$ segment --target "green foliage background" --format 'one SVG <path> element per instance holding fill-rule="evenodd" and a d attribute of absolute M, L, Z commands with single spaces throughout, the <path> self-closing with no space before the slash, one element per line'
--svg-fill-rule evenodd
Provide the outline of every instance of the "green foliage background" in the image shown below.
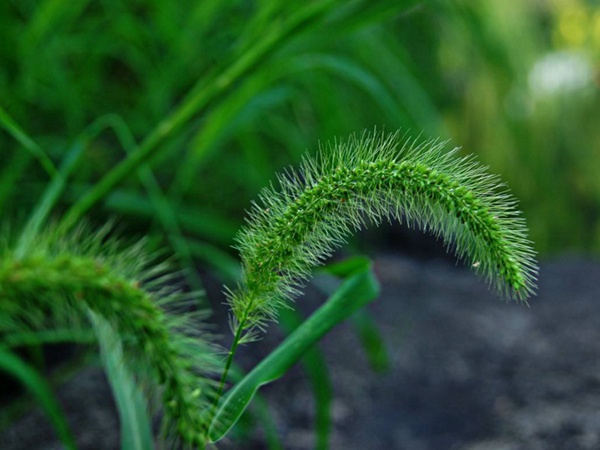
<path fill-rule="evenodd" d="M 187 274 L 191 287 L 201 287 L 195 269 L 199 264 L 217 270 L 223 279 L 236 280 L 240 265 L 230 246 L 250 203 L 282 167 L 298 163 L 304 153 L 322 142 L 363 130 L 403 128 L 412 136 L 449 138 L 503 177 L 520 203 L 538 251 L 545 255 L 568 252 L 597 253 L 600 249 L 600 158 L 599 97 L 600 7 L 580 0 L 546 0 L 522 2 L 426 0 L 321 0 L 290 2 L 279 0 L 182 1 L 151 0 L 13 1 L 0 2 L 0 210 L 3 222 L 24 223 L 33 210 L 41 223 L 54 198 L 61 197 L 51 214 L 77 221 L 84 216 L 101 225 L 114 216 L 126 234 L 151 236 L 151 247 L 168 247 Z M 61 166 L 65 180 L 55 176 L 55 167 Z M 134 160 L 135 171 L 120 170 Z"/>
<path fill-rule="evenodd" d="M 57 0 L 4 2 L 0 6 L 0 105 L 58 164 L 74 140 L 91 122 L 106 114 L 119 115 L 139 142 L 173 110 L 192 88 L 209 93 L 207 100 L 182 127 L 161 143 L 153 168 L 158 184 L 165 191 L 193 255 L 215 264 L 217 254 L 227 251 L 244 209 L 277 170 L 297 160 L 315 142 L 377 126 L 448 137 L 500 173 L 521 203 L 539 252 L 600 251 L 598 113 L 597 59 L 600 42 L 600 13 L 594 6 L 575 1 L 520 2 L 412 1 L 316 1 L 308 4 L 319 12 L 282 35 L 282 26 L 302 9 L 290 2 L 266 1 L 85 1 L 73 3 Z M 0 206 L 5 218 L 25 215 L 45 187 L 47 176 L 24 149 L 3 130 L 0 134 L 1 161 Z M 137 179 L 131 177 L 111 192 L 93 212 L 98 218 L 113 213 L 137 232 L 157 231 L 157 240 L 165 235 L 147 190 Z M 86 143 L 85 156 L 65 197 L 64 209 L 125 156 L 114 134 L 105 132 Z M 531 73 L 542 58 L 555 53 L 576 55 L 592 69 L 584 84 L 543 90 Z"/>

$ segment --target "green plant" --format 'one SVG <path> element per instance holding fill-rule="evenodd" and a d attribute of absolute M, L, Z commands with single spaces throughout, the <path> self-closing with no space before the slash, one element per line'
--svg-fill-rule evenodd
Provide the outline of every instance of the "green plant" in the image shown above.
<path fill-rule="evenodd" d="M 279 188 L 266 188 L 237 239 L 242 263 L 242 277 L 236 288 L 229 291 L 233 344 L 221 368 L 210 336 L 202 332 L 203 315 L 183 311 L 193 298 L 174 289 L 171 275 L 164 265 L 153 265 L 140 244 L 123 246 L 109 236 L 109 227 L 97 233 L 86 232 L 78 223 L 95 196 L 107 190 L 106 182 L 82 200 L 54 226 L 49 226 L 46 219 L 57 198 L 71 165 L 65 162 L 21 233 L 1 247 L 0 286 L 0 333 L 3 337 L 0 364 L 32 387 L 32 371 L 24 369 L 22 360 L 11 350 L 28 341 L 36 344 L 75 337 L 91 323 L 97 335 L 124 425 L 130 427 L 124 436 L 147 436 L 124 444 L 134 448 L 148 448 L 148 420 L 140 387 L 151 397 L 160 397 L 165 436 L 199 448 L 221 439 L 241 415 L 260 386 L 279 377 L 330 329 L 377 295 L 377 285 L 367 260 L 357 259 L 329 266 L 326 270 L 344 280 L 337 292 L 264 361 L 225 392 L 237 346 L 254 340 L 270 321 L 276 320 L 280 309 L 296 294 L 315 266 L 321 264 L 351 231 L 390 217 L 430 231 L 440 237 L 505 296 L 524 300 L 533 293 L 537 268 L 523 222 L 511 196 L 500 190 L 498 180 L 471 158 L 459 158 L 436 140 L 421 143 L 375 132 L 324 147 L 316 157 L 306 157 L 299 171 L 290 170 L 279 178 Z M 37 390 L 57 423 L 62 423 L 48 390 Z M 63 443 L 73 449 L 73 439 L 63 430 Z M 130 172 L 143 162 L 134 158 L 126 167 Z M 220 383 L 213 376 L 221 371 Z"/>
<path fill-rule="evenodd" d="M 377 124 L 427 130 L 428 134 L 439 135 L 437 112 L 418 81 L 419 77 L 397 43 L 383 29 L 407 21 L 406 12 L 416 1 L 312 0 L 298 7 L 282 0 L 213 2 L 148 0 L 124 4 L 118 1 L 84 2 L 73 8 L 65 1 L 45 0 L 39 3 L 5 3 L 0 6 L 0 61 L 1 107 L 28 132 L 29 141 L 44 149 L 47 158 L 57 166 L 76 140 L 85 148 L 88 163 L 79 165 L 56 209 L 83 208 L 80 197 L 96 198 L 87 215 L 91 220 L 106 213 L 121 217 L 129 229 L 165 243 L 182 258 L 177 264 L 193 274 L 194 261 L 231 273 L 237 267 L 228 249 L 241 222 L 245 206 L 278 169 L 295 161 L 315 141 Z M 0 176 L 0 206 L 8 215 L 22 217 L 44 192 L 47 175 L 18 144 L 6 139 Z M 163 191 L 158 195 L 126 168 L 142 162 L 153 167 L 154 184 Z M 385 50 L 389 57 L 385 68 L 376 55 Z M 95 121 L 95 134 L 86 126 Z M 15 189 L 21 183 L 28 189 Z"/>
<path fill-rule="evenodd" d="M 283 194 L 265 190 L 265 205 L 254 208 L 252 223 L 238 236 L 243 268 L 229 249 L 246 205 L 281 167 L 295 163 L 314 141 L 374 126 L 425 130 L 423 134 L 448 136 L 442 125 L 505 176 L 525 207 L 538 246 L 548 216 L 531 214 L 542 204 L 555 204 L 559 196 L 539 197 L 531 187 L 532 170 L 517 174 L 512 165 L 552 174 L 552 164 L 540 166 L 534 145 L 517 146 L 506 137 L 505 98 L 482 89 L 496 80 L 503 86 L 524 56 L 522 38 L 506 51 L 496 37 L 498 10 L 511 15 L 515 10 L 490 1 L 472 5 L 406 0 L 312 0 L 299 5 L 281 0 L 211 2 L 158 0 L 83 2 L 44 0 L 0 3 L 0 156 L 0 209 L 5 220 L 14 224 L 25 218 L 23 230 L 9 232 L 2 246 L 2 299 L 8 298 L 0 323 L 3 332 L 0 366 L 24 383 L 48 413 L 67 448 L 75 444 L 53 395 L 54 379 L 43 380 L 42 347 L 50 342 L 78 342 L 100 355 L 120 410 L 125 448 L 147 448 L 151 439 L 146 403 L 162 405 L 168 435 L 202 443 L 207 437 L 217 441 L 244 411 L 259 386 L 278 377 L 328 329 L 377 296 L 377 285 L 366 259 L 356 258 L 321 269 L 343 280 L 337 293 L 305 324 L 285 308 L 279 319 L 285 329 L 298 331 L 248 375 L 238 372 L 233 361 L 236 346 L 255 337 L 297 291 L 312 269 L 358 225 L 388 217 L 433 229 L 506 295 L 525 299 L 532 289 L 534 266 L 521 220 L 491 178 L 473 162 L 443 151 L 441 144 L 409 142 L 397 149 L 398 137 L 367 135 L 334 145 L 282 182 Z M 196 266 L 217 272 L 230 286 L 234 347 L 222 367 L 209 334 L 197 334 L 206 320 L 186 310 L 208 308 L 204 297 L 174 292 L 175 280 L 185 278 L 182 290 L 202 288 Z M 317 448 L 326 448 L 330 423 L 330 383 L 316 347 L 304 365 L 315 381 Z M 146 245 L 114 243 L 105 228 L 106 215 L 117 216 L 123 235 L 147 236 Z M 471 62 L 475 42 L 479 56 L 494 63 L 493 70 L 479 71 L 465 63 L 457 73 L 461 53 Z M 497 109 L 481 111 L 480 104 L 462 120 L 462 103 L 474 98 L 495 102 Z M 354 319 L 366 342 L 378 342 L 367 315 Z M 151 256 L 159 247 L 176 256 L 164 273 Z M 23 311 L 19 288 L 48 292 L 48 296 L 26 296 L 38 307 Z M 477 91 L 453 100 L 452 88 L 474 80 Z M 117 310 L 130 295 L 138 312 L 128 316 Z M 157 355 L 140 333 L 164 340 Z M 253 401 L 262 426 L 270 420 L 260 402 Z M 558 183 L 540 192 L 564 191 Z M 520 6 L 524 22 L 532 6 Z M 276 434 L 270 433 L 270 448 L 277 448 Z M 478 119 L 493 117 L 491 129 Z M 465 123 L 477 131 L 461 134 Z M 304 186 L 310 175 L 318 186 Z M 549 140 L 553 135 L 542 129 L 543 141 Z M 528 137 L 535 127 L 522 125 Z"/>

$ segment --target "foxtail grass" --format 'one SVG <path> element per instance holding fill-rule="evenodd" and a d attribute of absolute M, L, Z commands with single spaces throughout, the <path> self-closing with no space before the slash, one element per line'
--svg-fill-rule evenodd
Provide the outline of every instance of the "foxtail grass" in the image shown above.
<path fill-rule="evenodd" d="M 153 262 L 154 258 L 145 251 L 143 241 L 127 246 L 110 237 L 110 226 L 94 234 L 80 227 L 66 236 L 51 230 L 28 237 L 35 240 L 35 245 L 29 245 L 26 253 L 17 255 L 12 247 L 6 244 L 0 250 L 0 335 L 8 336 L 54 328 L 86 329 L 91 327 L 90 317 L 99 316 L 109 325 L 123 347 L 128 367 L 142 386 L 146 386 L 149 397 L 161 399 L 164 435 L 175 437 L 188 444 L 201 447 L 205 444 L 204 433 L 207 427 L 201 414 L 211 403 L 214 390 L 211 377 L 218 365 L 209 335 L 203 330 L 204 312 L 191 312 L 196 296 L 180 292 L 168 264 Z"/>
<path fill-rule="evenodd" d="M 153 263 L 153 258 L 144 251 L 143 244 L 124 245 L 110 237 L 110 226 L 91 234 L 83 228 L 27 228 L 16 244 L 4 243 L 0 247 L 0 334 L 7 336 L 50 328 L 81 329 L 90 326 L 90 318 L 98 318 L 118 336 L 128 367 L 144 386 L 159 386 L 148 393 L 161 399 L 165 433 L 189 446 L 203 448 L 218 416 L 219 404 L 238 345 L 255 340 L 299 292 L 314 267 L 324 262 L 355 230 L 392 219 L 433 233 L 504 297 L 525 302 L 535 291 L 537 267 L 524 222 L 513 198 L 495 176 L 471 157 L 459 157 L 457 149 L 447 150 L 445 142 L 408 140 L 397 134 L 373 132 L 322 147 L 315 157 L 305 157 L 299 169 L 290 169 L 278 177 L 278 186 L 265 187 L 237 238 L 243 272 L 236 289 L 227 289 L 234 339 L 222 369 L 220 383 L 215 382 L 216 367 L 221 367 L 209 337 L 203 330 L 201 313 L 189 313 L 191 296 L 179 292 L 168 265 Z"/>
<path fill-rule="evenodd" d="M 243 280 L 235 291 L 228 292 L 234 330 L 242 328 L 248 340 L 270 320 L 276 319 L 278 310 L 297 295 L 299 286 L 307 279 L 313 267 L 321 263 L 337 248 L 344 243 L 346 236 L 370 223 L 378 224 L 384 220 L 395 220 L 429 231 L 442 239 L 460 258 L 465 260 L 502 295 L 524 301 L 534 292 L 537 268 L 524 221 L 516 207 L 516 202 L 497 179 L 471 157 L 457 157 L 458 149 L 446 150 L 445 142 L 427 141 L 423 143 L 402 139 L 398 133 L 387 135 L 375 131 L 321 148 L 316 157 L 305 157 L 299 170 L 290 169 L 278 177 L 279 186 L 264 189 L 250 211 L 248 222 L 238 236 L 237 243 L 243 266 Z"/>

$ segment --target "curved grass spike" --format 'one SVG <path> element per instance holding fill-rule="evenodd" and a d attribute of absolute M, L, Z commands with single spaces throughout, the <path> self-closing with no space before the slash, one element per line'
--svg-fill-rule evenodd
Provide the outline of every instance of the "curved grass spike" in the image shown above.
<path fill-rule="evenodd" d="M 165 436 L 175 437 L 186 444 L 204 448 L 206 425 L 201 414 L 212 404 L 214 389 L 210 376 L 216 369 L 215 352 L 199 325 L 202 314 L 185 312 L 192 298 L 181 293 L 175 288 L 166 264 L 152 265 L 152 258 L 144 252 L 142 243 L 125 247 L 109 236 L 110 228 L 91 234 L 80 228 L 66 237 L 54 231 L 35 235 L 36 246 L 29 246 L 27 253 L 18 257 L 10 246 L 2 245 L 0 249 L 0 335 L 4 336 L 59 327 L 75 330 L 89 328 L 91 315 L 102 317 L 122 343 L 129 369 L 146 387 L 159 385 L 160 389 L 148 392 L 160 396 L 164 406 L 163 419 Z"/>
<path fill-rule="evenodd" d="M 279 177 L 279 191 L 272 187 L 262 190 L 259 203 L 253 205 L 248 222 L 237 237 L 237 244 L 243 264 L 243 279 L 236 290 L 229 292 L 229 303 L 233 313 L 232 328 L 236 336 L 233 352 L 237 343 L 251 340 L 268 321 L 277 319 L 278 309 L 296 295 L 297 287 L 307 278 L 312 267 L 320 263 L 344 242 L 344 237 L 364 226 L 367 221 L 379 223 L 384 219 L 393 219 L 423 228 L 442 238 L 447 246 L 453 247 L 458 257 L 469 261 L 476 272 L 481 274 L 505 296 L 525 301 L 534 291 L 537 267 L 524 222 L 515 206 L 515 200 L 501 189 L 501 184 L 471 157 L 457 158 L 457 149 L 446 151 L 443 143 L 434 140 L 419 144 L 414 141 L 402 140 L 398 133 L 387 136 L 373 131 L 321 149 L 315 158 L 305 158 L 299 171 L 290 170 Z"/>

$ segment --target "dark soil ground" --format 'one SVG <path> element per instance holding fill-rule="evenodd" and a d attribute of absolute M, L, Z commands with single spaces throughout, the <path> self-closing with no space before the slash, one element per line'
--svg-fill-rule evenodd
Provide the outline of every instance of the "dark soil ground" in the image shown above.
<path fill-rule="evenodd" d="M 538 296 L 530 300 L 530 307 L 501 301 L 469 271 L 443 261 L 414 261 L 396 257 L 382 256 L 376 259 L 376 270 L 383 287 L 382 296 L 368 308 L 384 337 L 391 361 L 391 368 L 381 375 L 372 371 L 351 325 L 345 324 L 332 331 L 321 344 L 334 386 L 332 449 L 401 449 L 418 450 L 441 449 L 480 450 L 545 449 L 600 449 L 600 263 L 577 260 L 546 263 L 541 268 Z M 80 440 L 80 449 L 118 449 L 118 422 L 108 388 L 100 371 L 92 367 L 58 390 Z M 299 366 L 285 377 L 262 390 L 274 416 L 285 450 L 314 449 L 313 419 L 314 403 L 309 384 Z M 0 434 L 0 448 L 8 450 L 60 449 L 40 412 L 31 412 Z M 242 350 L 242 360 L 248 367 L 281 338 L 273 327 L 265 339 Z M 266 449 L 260 428 L 255 428 L 245 441 L 232 440 L 218 447 L 225 449 Z M 300 309 L 314 308 L 322 299 L 310 290 L 307 297 L 298 301 Z"/>

